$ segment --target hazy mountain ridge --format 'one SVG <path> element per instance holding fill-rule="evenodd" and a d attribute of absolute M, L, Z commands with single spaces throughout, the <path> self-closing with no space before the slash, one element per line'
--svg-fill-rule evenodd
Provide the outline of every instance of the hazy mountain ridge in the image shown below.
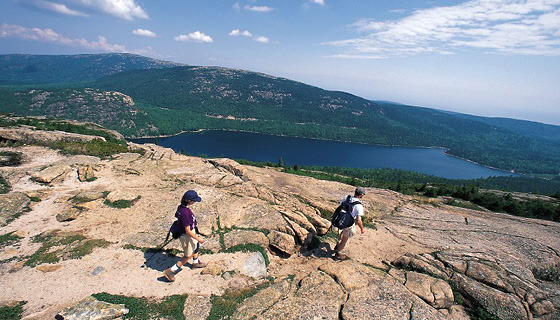
<path fill-rule="evenodd" d="M 102 71 L 84 78 L 95 79 L 86 84 L 103 92 L 119 92 L 131 98 L 140 117 L 102 123 L 131 137 L 177 134 L 182 131 L 205 129 L 244 130 L 272 134 L 388 145 L 448 147 L 450 154 L 476 161 L 489 166 L 526 173 L 559 174 L 560 166 L 557 160 L 560 156 L 560 127 L 519 120 L 486 118 L 394 103 L 370 101 L 345 92 L 323 90 L 300 82 L 249 71 L 216 67 L 185 66 L 173 67 L 172 63 L 156 64 L 157 69 L 120 68 L 122 60 L 143 60 L 138 56 L 122 54 L 118 55 L 88 55 L 83 57 L 106 66 L 97 70 L 112 70 L 112 74 L 105 77 Z M 21 92 L 12 88 L 2 90 L 0 111 L 39 115 L 30 112 L 32 104 L 21 100 Z M 52 116 L 73 118 L 75 113 L 64 107 L 73 105 L 61 95 L 55 104 L 60 106 L 60 112 Z M 66 73 L 83 74 L 84 66 L 74 70 L 71 63 L 65 72 L 51 78 L 71 82 L 75 77 L 64 78 Z M 89 117 L 85 116 L 79 120 L 100 121 L 93 108 Z M 37 76 L 35 84 L 45 80 Z M 77 58 L 65 57 L 71 61 Z"/>
<path fill-rule="evenodd" d="M 78 82 L 95 80 L 105 76 L 132 69 L 141 69 L 164 68 L 172 66 L 178 66 L 183 64 L 159 60 L 131 54 L 113 53 L 109 54 L 56 55 L 34 55 L 22 54 L 0 55 L 0 85 L 45 84 Z"/>

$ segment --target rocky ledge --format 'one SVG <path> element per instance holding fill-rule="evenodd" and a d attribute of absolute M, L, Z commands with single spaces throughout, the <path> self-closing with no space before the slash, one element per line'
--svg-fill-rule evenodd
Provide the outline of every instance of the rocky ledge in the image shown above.
<path fill-rule="evenodd" d="M 0 300 L 4 306 L 24 301 L 22 319 L 110 319 L 120 317 L 128 311 L 126 306 L 98 301 L 94 297 L 100 293 L 160 301 L 174 295 L 186 295 L 184 313 L 187 318 L 215 316 L 215 298 L 250 289 L 228 317 L 232 319 L 467 319 L 485 316 L 501 319 L 560 319 L 560 286 L 558 282 L 560 265 L 560 224 L 448 206 L 440 200 L 405 196 L 391 191 L 371 188 L 363 200 L 369 222 L 365 233 L 350 240 L 347 249 L 350 261 L 333 261 L 330 254 L 336 240 L 329 230 L 330 223 L 322 214 L 335 208 L 340 199 L 354 190 L 352 186 L 282 173 L 274 169 L 245 166 L 228 159 L 205 159 L 180 155 L 159 146 L 129 144 L 143 153 L 124 153 L 105 159 L 88 156 L 67 156 L 45 147 L 25 146 L 2 149 L 23 153 L 23 164 L 0 168 L 0 173 L 13 188 L 8 194 L 0 195 Z M 206 269 L 183 268 L 174 283 L 167 283 L 160 273 L 177 260 L 172 250 L 153 251 L 162 244 L 181 195 L 188 189 L 196 189 L 204 201 L 192 207 L 199 221 L 199 230 L 206 239 L 201 259 L 209 263 Z M 180 249 L 176 241 L 165 248 Z"/>

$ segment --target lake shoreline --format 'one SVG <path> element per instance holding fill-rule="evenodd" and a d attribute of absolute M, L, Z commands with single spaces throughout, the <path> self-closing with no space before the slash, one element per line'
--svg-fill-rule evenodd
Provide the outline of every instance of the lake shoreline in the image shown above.
<path fill-rule="evenodd" d="M 235 132 L 248 133 L 276 137 L 291 138 L 304 139 L 331 142 L 336 142 L 361 145 L 365 146 L 384 147 L 410 148 L 417 149 L 441 149 L 445 155 L 461 160 L 466 161 L 475 165 L 509 174 L 513 176 L 526 176 L 523 174 L 517 173 L 503 169 L 489 166 L 479 163 L 478 162 L 449 153 L 449 148 L 438 146 L 417 146 L 395 145 L 388 145 L 359 142 L 341 140 L 313 138 L 301 136 L 297 136 L 273 134 L 246 130 L 232 129 L 199 129 L 191 131 L 186 130 L 175 134 L 155 136 L 147 136 L 136 138 L 126 138 L 127 141 L 136 140 L 154 139 L 176 137 L 183 134 L 194 133 L 199 133 L 215 131 L 218 132 Z M 146 144 L 151 142 L 142 142 Z"/>

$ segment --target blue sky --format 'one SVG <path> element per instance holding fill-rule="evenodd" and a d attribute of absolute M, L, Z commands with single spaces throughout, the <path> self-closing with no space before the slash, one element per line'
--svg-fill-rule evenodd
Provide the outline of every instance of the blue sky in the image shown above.
<path fill-rule="evenodd" d="M 126 52 L 193 65 L 211 65 L 243 69 L 289 78 L 326 89 L 346 91 L 368 99 L 390 101 L 478 115 L 516 118 L 560 125 L 560 0 L 470 0 L 466 1 L 366 0 L 135 0 L 1 0 L 0 5 L 0 54 L 22 53 L 31 54 L 70 54 L 116 52 Z"/>

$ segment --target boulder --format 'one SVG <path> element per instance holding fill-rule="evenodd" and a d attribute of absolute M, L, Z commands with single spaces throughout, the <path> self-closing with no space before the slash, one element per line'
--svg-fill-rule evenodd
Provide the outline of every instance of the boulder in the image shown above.
<path fill-rule="evenodd" d="M 68 165 L 53 165 L 42 170 L 38 172 L 34 172 L 30 173 L 32 179 L 38 182 L 47 184 L 51 183 L 60 177 L 62 177 L 73 169 Z"/>
<path fill-rule="evenodd" d="M 293 236 L 288 234 L 273 230 L 268 235 L 269 242 L 271 246 L 288 255 L 292 255 L 295 251 L 295 245 Z"/>
<path fill-rule="evenodd" d="M 73 207 L 71 208 L 66 209 L 62 212 L 57 214 L 56 216 L 56 220 L 60 222 L 63 222 L 72 221 L 76 219 L 81 215 L 82 211 L 79 209 Z"/>
<path fill-rule="evenodd" d="M 258 279 L 266 277 L 268 274 L 265 260 L 261 252 L 255 252 L 248 256 L 245 262 L 242 273 L 252 278 Z"/>
<path fill-rule="evenodd" d="M 83 182 L 90 181 L 96 178 L 95 173 L 93 169 L 93 166 L 89 165 L 84 165 L 86 166 L 79 166 L 77 170 L 78 177 L 79 181 Z"/>
<path fill-rule="evenodd" d="M 454 296 L 451 288 L 449 284 L 441 279 L 437 279 L 427 275 L 411 271 L 406 273 L 406 280 L 405 287 L 418 296 L 428 304 L 438 309 L 448 308 L 454 303 Z"/>
<path fill-rule="evenodd" d="M 91 320 L 105 320 L 118 318 L 128 313 L 130 311 L 122 304 L 113 304 L 96 300 L 94 297 L 90 296 L 78 302 L 76 305 L 64 309 L 57 314 L 57 319 L 62 320 L 82 320 L 86 319 Z"/>

